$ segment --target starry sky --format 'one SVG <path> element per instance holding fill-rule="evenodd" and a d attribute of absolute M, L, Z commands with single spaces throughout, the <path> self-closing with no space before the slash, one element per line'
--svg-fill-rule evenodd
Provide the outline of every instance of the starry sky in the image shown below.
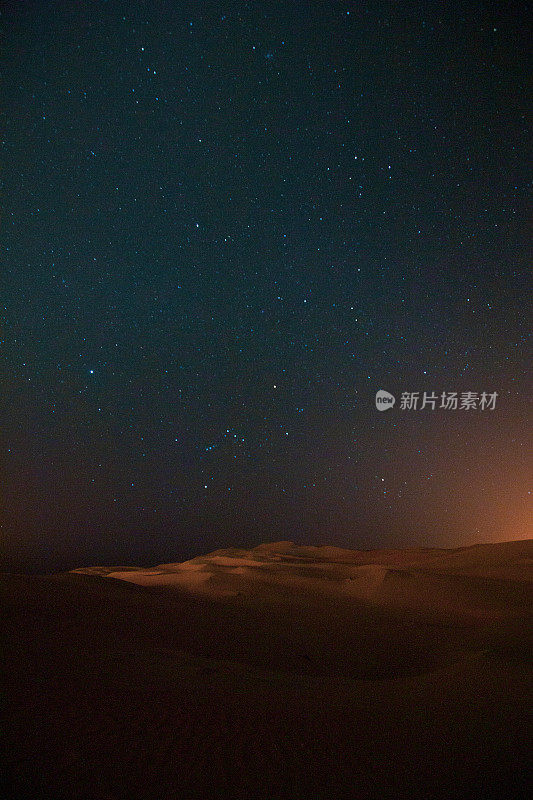
<path fill-rule="evenodd" d="M 1 288 L 0 555 L 9 568 L 42 570 L 100 563 L 152 563 L 181 560 L 213 549 L 283 539 L 358 548 L 449 545 L 526 537 L 530 498 L 528 419 L 529 144 L 528 43 L 525 5 L 471 2 L 184 2 L 22 0 L 3 3 L 0 19 L 3 42 Z M 498 392 L 494 409 L 440 409 L 441 392 Z M 400 408 L 403 392 L 438 395 L 437 407 Z M 374 394 L 382 388 L 397 397 L 393 409 L 377 411 Z"/>

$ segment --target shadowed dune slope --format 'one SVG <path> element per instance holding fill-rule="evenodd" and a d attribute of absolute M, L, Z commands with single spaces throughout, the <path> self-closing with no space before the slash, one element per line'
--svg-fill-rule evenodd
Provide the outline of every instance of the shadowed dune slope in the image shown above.
<path fill-rule="evenodd" d="M 284 541 L 246 550 L 223 550 L 180 564 L 160 565 L 152 569 L 95 567 L 52 576 L 0 575 L 3 676 L 3 796 L 11 800 L 161 800 L 392 800 L 400 797 L 527 798 L 532 674 L 530 652 L 532 542 L 513 542 L 455 550 L 361 551 L 300 547 Z"/>

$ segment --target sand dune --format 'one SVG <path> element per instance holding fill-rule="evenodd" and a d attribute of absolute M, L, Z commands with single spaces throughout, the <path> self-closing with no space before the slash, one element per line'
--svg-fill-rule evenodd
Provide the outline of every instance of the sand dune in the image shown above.
<path fill-rule="evenodd" d="M 184 562 L 146 568 L 93 567 L 53 576 L 1 575 L 5 710 L 4 796 L 12 800 L 28 797 L 50 800 L 159 800 L 167 797 L 188 800 L 374 800 L 408 798 L 527 797 L 532 674 L 530 652 L 533 541 L 444 550 L 349 551 L 330 547 L 299 547 L 289 542 L 271 543 L 249 550 L 227 549 Z"/>
<path fill-rule="evenodd" d="M 407 606 L 478 616 L 512 614 L 531 603 L 532 557 L 533 549 L 530 541 L 508 542 L 447 550 L 433 549 L 354 551 L 332 547 L 308 547 L 285 541 L 263 544 L 250 550 L 232 549 L 222 550 L 181 563 L 161 564 L 149 569 L 137 568 L 119 569 L 98 567 L 76 570 L 81 573 L 102 575 L 146 586 L 170 588 L 213 597 L 238 596 L 284 598 L 302 594 L 309 600 L 326 596 L 349 597 L 381 605 Z"/>

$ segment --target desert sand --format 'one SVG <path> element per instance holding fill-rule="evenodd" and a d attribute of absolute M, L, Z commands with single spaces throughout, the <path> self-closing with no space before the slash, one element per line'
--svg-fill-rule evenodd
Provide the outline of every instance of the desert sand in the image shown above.
<path fill-rule="evenodd" d="M 469 797 L 526 797 L 530 782 L 532 682 L 531 635 L 533 587 L 533 539 L 459 548 L 361 551 L 270 542 L 250 550 L 225 549 L 183 563 L 163 564 L 150 568 L 97 566 L 49 576 L 1 575 L 4 676 L 4 797 L 11 798 L 129 800 L 234 798 L 244 800 Z"/>

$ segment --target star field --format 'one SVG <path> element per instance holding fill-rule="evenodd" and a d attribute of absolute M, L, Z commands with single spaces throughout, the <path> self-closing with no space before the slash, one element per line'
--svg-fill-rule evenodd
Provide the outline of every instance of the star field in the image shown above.
<path fill-rule="evenodd" d="M 3 509 L 0 513 L 3 555 L 8 563 L 37 569 L 82 563 L 178 560 L 217 547 L 281 539 L 359 547 L 444 545 L 525 535 L 527 505 L 527 292 L 529 281 L 527 40 L 521 10 L 497 4 L 296 3 L 270 2 L 189 3 L 101 2 L 7 3 L 0 18 L 4 34 L 1 357 Z M 373 400 L 379 388 L 392 392 L 499 392 L 494 411 L 399 410 L 379 414 Z"/>

